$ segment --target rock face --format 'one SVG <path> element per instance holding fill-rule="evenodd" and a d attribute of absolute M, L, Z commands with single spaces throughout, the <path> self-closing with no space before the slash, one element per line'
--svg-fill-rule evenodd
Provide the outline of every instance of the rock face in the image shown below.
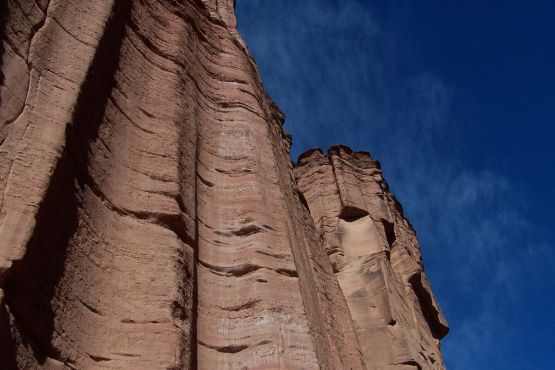
<path fill-rule="evenodd" d="M 128 0 L 5 0 L 0 3 L 0 341 L 0 368 L 229 369 L 443 369 L 438 341 L 448 330 L 425 276 L 415 233 L 382 179 L 378 164 L 366 154 L 355 153 L 344 147 L 333 147 L 326 157 L 318 149 L 305 153 L 295 167 L 288 158 L 292 138 L 282 130 L 284 116 L 265 93 L 255 65 L 236 29 L 233 0 L 134 1 Z"/>
<path fill-rule="evenodd" d="M 420 249 L 413 228 L 403 215 L 401 206 L 389 192 L 378 162 L 373 160 L 367 152 L 355 152 L 344 146 L 334 146 L 324 155 L 320 149 L 312 149 L 301 155 L 295 169 L 298 186 L 304 195 L 311 214 L 347 303 L 363 359 L 368 369 L 411 368 L 432 369 L 443 368 L 438 340 L 447 334 L 447 324 L 435 301 L 423 269 Z"/>

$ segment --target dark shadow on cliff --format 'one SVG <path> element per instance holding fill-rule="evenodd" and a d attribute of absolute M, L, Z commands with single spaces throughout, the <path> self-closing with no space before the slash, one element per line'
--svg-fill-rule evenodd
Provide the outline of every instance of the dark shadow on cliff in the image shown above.
<path fill-rule="evenodd" d="M 190 331 L 188 347 L 181 349 L 182 367 L 198 370 L 197 324 L 198 316 L 198 277 L 199 243 L 198 194 L 197 187 L 199 152 L 202 144 L 199 129 L 200 122 L 198 104 L 185 104 L 183 100 L 177 122 L 179 126 L 179 157 L 178 161 L 179 171 L 179 191 L 180 195 L 178 201 L 183 214 L 189 215 L 193 221 L 187 225 L 186 220 L 182 221 L 184 233 L 190 241 L 189 244 L 193 247 L 192 268 L 189 274 L 184 277 L 184 286 L 190 286 L 190 294 L 183 294 L 183 303 L 187 308 L 190 319 Z M 184 2 L 180 5 L 175 7 L 175 13 L 184 21 L 185 29 L 180 35 L 180 45 L 190 45 L 191 50 L 198 49 L 200 43 L 207 40 L 203 30 L 194 26 L 191 19 L 201 19 L 209 16 L 206 4 L 199 0 Z M 198 84 L 192 78 L 187 68 L 181 68 L 178 73 L 181 82 L 178 88 L 178 96 L 188 96 L 190 101 L 197 101 L 202 93 Z M 199 62 L 195 57 L 184 53 L 179 59 L 179 63 L 188 64 L 191 69 L 197 68 Z"/>
<path fill-rule="evenodd" d="M 116 2 L 111 16 L 101 39 L 85 80 L 81 88 L 73 118 L 73 124 L 67 129 L 67 151 L 74 164 L 77 179 L 82 187 L 86 184 L 90 186 L 94 186 L 88 172 L 89 154 L 89 144 L 97 139 L 99 129 L 104 117 L 107 103 L 116 84 L 115 77 L 120 61 L 120 51 L 126 30 L 127 21 L 130 15 L 132 0 L 121 0 Z"/>
<path fill-rule="evenodd" d="M 429 289 L 429 283 L 425 283 L 428 285 L 428 290 L 423 284 L 423 279 L 425 279 L 420 272 L 412 276 L 409 280 L 409 282 L 413 288 L 420 304 L 420 308 L 434 338 L 441 339 L 447 335 L 449 331 L 449 328 L 446 324 L 442 314 L 434 303 L 432 294 Z"/>
<path fill-rule="evenodd" d="M 50 344 L 53 328 L 54 313 L 50 303 L 54 295 L 56 286 L 63 272 L 67 246 L 71 236 L 77 227 L 77 203 L 74 185 L 74 179 L 69 168 L 67 158 L 63 157 L 58 164 L 36 218 L 37 222 L 34 232 L 27 246 L 27 250 L 23 259 L 14 262 L 5 283 L 6 302 L 15 318 L 17 330 L 20 334 L 24 342 L 32 348 L 39 362 L 43 363 L 46 357 L 57 357 Z"/>
<path fill-rule="evenodd" d="M 7 5 L 7 1 L 3 0 L 0 3 L 0 86 L 4 85 L 5 78 L 3 70 L 3 59 L 5 51 L 4 46 L 4 41 L 7 36 L 6 28 L 9 15 L 9 10 Z M 2 104 L 1 96 L 0 97 L 0 108 Z"/>
<path fill-rule="evenodd" d="M 119 63 L 120 50 L 125 34 L 126 24 L 131 8 L 131 0 L 117 1 L 89 69 L 85 80 L 82 84 L 71 124 L 66 128 L 66 145 L 52 177 L 48 188 L 40 205 L 33 234 L 27 246 L 26 253 L 22 260 L 15 261 L 5 281 L 5 299 L 16 321 L 15 327 L 21 335 L 25 344 L 32 348 L 39 363 L 44 364 L 48 356 L 66 362 L 62 354 L 52 344 L 55 329 L 56 307 L 55 303 L 72 297 L 56 296 L 57 288 L 72 284 L 63 280 L 69 248 L 72 248 L 72 238 L 79 225 L 80 194 L 84 186 L 92 186 L 88 172 L 89 152 L 90 143 L 96 139 L 109 97 L 115 84 L 115 76 Z"/>
<path fill-rule="evenodd" d="M 0 364 L 3 369 L 17 369 L 16 350 L 15 344 L 12 337 L 11 333 L 9 313 L 7 312 L 6 308 L 3 303 L 0 303 Z"/>

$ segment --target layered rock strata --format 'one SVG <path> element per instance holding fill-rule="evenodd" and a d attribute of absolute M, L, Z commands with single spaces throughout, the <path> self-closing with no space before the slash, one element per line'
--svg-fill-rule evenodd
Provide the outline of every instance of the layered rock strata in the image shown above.
<path fill-rule="evenodd" d="M 354 152 L 346 146 L 333 146 L 325 156 L 320 149 L 312 149 L 301 155 L 295 169 L 298 185 L 305 197 L 317 230 L 322 239 L 331 264 L 346 299 L 362 354 L 368 369 L 384 369 L 410 367 L 433 369 L 443 368 L 439 341 L 448 331 L 447 324 L 435 300 L 423 269 L 420 248 L 413 228 L 404 216 L 401 206 L 388 190 L 388 186 L 383 178 L 379 162 L 374 161 L 367 152 Z"/>
<path fill-rule="evenodd" d="M 438 340 L 447 330 L 422 269 L 419 248 L 412 229 L 389 193 L 371 193 L 386 183 L 375 180 L 369 161 L 342 149 L 328 158 L 316 151 L 303 157 L 295 169 L 289 159 L 291 139 L 283 130 L 284 115 L 266 95 L 254 63 L 236 29 L 233 0 L 148 1 L 10 0 L 0 2 L 0 365 L 4 368 L 264 369 L 375 369 L 386 363 L 394 368 L 442 368 Z M 376 198 L 383 197 L 383 217 L 375 215 Z M 368 189 L 366 198 L 352 189 Z M 332 177 L 313 175 L 330 170 Z"/>

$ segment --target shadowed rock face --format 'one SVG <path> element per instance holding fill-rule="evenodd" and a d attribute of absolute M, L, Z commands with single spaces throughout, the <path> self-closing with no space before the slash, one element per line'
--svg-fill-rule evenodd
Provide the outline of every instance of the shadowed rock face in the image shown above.
<path fill-rule="evenodd" d="M 438 341 L 448 331 L 423 272 L 416 236 L 369 156 L 336 146 L 326 157 L 318 150 L 304 154 L 295 168 L 289 159 L 291 139 L 282 129 L 284 116 L 266 95 L 253 61 L 235 27 L 234 0 L 161 1 L 7 0 L 0 3 L 0 347 L 1 368 L 266 369 L 322 369 L 443 368 Z"/>

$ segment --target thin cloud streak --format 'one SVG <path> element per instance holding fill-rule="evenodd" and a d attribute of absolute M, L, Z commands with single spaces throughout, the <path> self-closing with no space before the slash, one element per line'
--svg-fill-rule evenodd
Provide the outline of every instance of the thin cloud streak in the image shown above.
<path fill-rule="evenodd" d="M 510 308 L 522 303 L 522 293 L 530 281 L 518 276 L 553 258 L 540 230 L 536 230 L 523 216 L 522 202 L 509 180 L 480 163 L 475 166 L 464 159 L 473 147 L 464 141 L 464 120 L 454 107 L 461 92 L 429 71 L 415 68 L 409 70 L 402 68 L 411 54 L 396 44 L 395 35 L 386 33 L 370 7 L 355 1 L 275 1 L 242 0 L 238 3 L 239 27 L 256 59 L 268 92 L 287 115 L 286 127 L 294 137 L 293 158 L 310 147 L 344 143 L 358 150 L 368 150 L 382 162 L 385 175 L 417 231 L 421 242 L 428 275 L 452 329 L 444 342 L 444 356 L 449 369 L 490 369 L 495 360 L 499 368 L 510 368 L 514 365 L 496 354 L 511 348 L 518 334 L 508 321 Z"/>

